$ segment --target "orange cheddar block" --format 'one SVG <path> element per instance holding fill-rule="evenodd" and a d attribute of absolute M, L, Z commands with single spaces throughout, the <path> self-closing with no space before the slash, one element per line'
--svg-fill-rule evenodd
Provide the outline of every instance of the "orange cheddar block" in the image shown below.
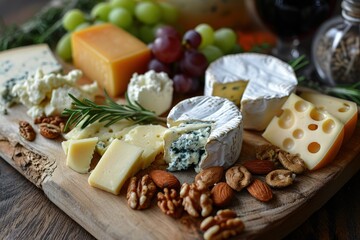
<path fill-rule="evenodd" d="M 128 84 L 133 73 L 144 73 L 151 58 L 151 50 L 144 43 L 125 31 L 111 24 L 103 24 L 87 28 L 72 34 L 72 47 L 73 61 L 75 66 L 83 71 L 86 76 L 95 81 L 97 81 L 100 87 L 105 88 L 109 95 L 113 97 L 119 96 L 125 93 Z"/>

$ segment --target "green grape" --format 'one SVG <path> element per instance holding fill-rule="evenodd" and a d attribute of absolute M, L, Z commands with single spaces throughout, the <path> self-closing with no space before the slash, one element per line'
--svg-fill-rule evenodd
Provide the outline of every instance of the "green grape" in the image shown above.
<path fill-rule="evenodd" d="M 154 41 L 155 37 L 155 35 L 154 28 L 152 26 L 148 25 L 144 25 L 139 28 L 139 37 L 142 41 L 146 43 L 150 43 Z"/>
<path fill-rule="evenodd" d="M 71 38 L 71 33 L 69 32 L 62 36 L 58 42 L 56 48 L 56 52 L 63 60 L 68 61 L 72 59 L 72 55 Z"/>
<path fill-rule="evenodd" d="M 78 31 L 82 30 L 91 26 L 92 25 L 88 22 L 85 22 L 81 24 L 76 27 L 74 31 L 76 31 L 74 32 Z"/>
<path fill-rule="evenodd" d="M 206 58 L 208 62 L 209 63 L 210 63 L 223 56 L 225 54 L 219 48 L 213 45 L 208 45 L 199 50 L 202 54 L 203 53 Z"/>
<path fill-rule="evenodd" d="M 210 25 L 206 24 L 199 24 L 199 25 L 195 27 L 195 31 L 196 31 L 200 34 L 202 39 L 201 43 L 199 47 L 200 49 L 208 45 L 209 45 L 213 44 L 214 40 L 214 31 L 212 27 Z"/>
<path fill-rule="evenodd" d="M 85 22 L 85 16 L 83 12 L 81 10 L 77 9 L 71 9 L 64 15 L 62 20 L 63 26 L 67 31 L 72 31 L 79 25 L 84 22 Z"/>
<path fill-rule="evenodd" d="M 152 2 L 140 2 L 136 5 L 135 10 L 135 15 L 139 21 L 143 22 L 141 23 L 149 24 L 149 25 L 158 23 L 161 19 L 161 10 L 160 6 L 156 3 Z"/>
<path fill-rule="evenodd" d="M 136 2 L 135 0 L 111 0 L 110 2 L 110 6 L 113 8 L 117 8 L 119 7 L 127 9 L 131 14 L 133 14 L 135 10 Z"/>
<path fill-rule="evenodd" d="M 126 29 L 130 27 L 133 23 L 133 18 L 131 14 L 127 9 L 118 7 L 120 8 L 114 8 L 114 9 L 110 11 L 108 18 L 109 22 L 110 22 L 119 27 L 122 28 Z"/>
<path fill-rule="evenodd" d="M 232 29 L 228 28 L 221 28 L 217 30 L 216 30 L 214 34 L 214 44 L 222 50 L 225 54 L 230 53 L 235 46 L 237 41 L 237 36 L 235 32 Z"/>
<path fill-rule="evenodd" d="M 111 10 L 111 7 L 109 3 L 105 2 L 102 2 L 97 4 L 92 8 L 91 12 L 91 16 L 96 19 L 99 19 L 103 21 L 108 21 L 108 16 Z"/>
<path fill-rule="evenodd" d="M 165 23 L 169 23 L 172 24 L 176 22 L 178 18 L 179 12 L 178 14 L 178 9 L 171 4 L 170 4 L 166 2 L 159 2 L 159 5 L 161 9 L 162 15 L 162 19 Z"/>

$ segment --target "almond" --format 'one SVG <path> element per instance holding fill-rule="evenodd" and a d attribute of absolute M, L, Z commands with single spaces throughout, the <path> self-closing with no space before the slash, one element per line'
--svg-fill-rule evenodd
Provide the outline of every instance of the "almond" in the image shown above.
<path fill-rule="evenodd" d="M 222 178 L 224 174 L 224 168 L 220 166 L 213 166 L 215 167 L 211 167 L 201 170 L 195 177 L 195 182 L 198 182 L 196 181 L 201 180 L 207 187 L 211 187 L 215 184 L 221 181 Z"/>
<path fill-rule="evenodd" d="M 158 187 L 162 189 L 166 188 L 171 189 L 176 189 L 180 188 L 180 182 L 175 175 L 163 170 L 152 170 L 149 174 L 152 179 L 156 185 Z"/>
<path fill-rule="evenodd" d="M 264 182 L 258 179 L 254 179 L 254 180 L 247 188 L 248 192 L 259 201 L 266 202 L 272 199 L 273 195 L 272 191 L 268 185 Z"/>
<path fill-rule="evenodd" d="M 261 160 L 255 159 L 257 160 L 251 160 L 243 163 L 243 166 L 247 168 L 249 172 L 253 173 L 251 174 L 265 175 L 274 170 L 275 169 L 275 165 L 274 162 L 266 160 Z"/>
<path fill-rule="evenodd" d="M 211 195 L 213 200 L 214 205 L 221 207 L 223 207 L 229 204 L 231 201 L 234 195 L 234 191 L 233 190 L 228 184 L 224 182 L 220 182 L 213 187 L 211 191 Z"/>

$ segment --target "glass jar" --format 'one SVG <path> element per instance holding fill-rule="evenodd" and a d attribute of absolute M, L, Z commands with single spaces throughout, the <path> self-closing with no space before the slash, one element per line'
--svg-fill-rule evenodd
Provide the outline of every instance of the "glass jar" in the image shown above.
<path fill-rule="evenodd" d="M 321 81 L 326 84 L 332 86 L 339 84 L 351 84 L 360 81 L 360 0 L 343 0 L 341 5 L 342 9 L 342 16 L 334 18 L 324 23 L 317 32 L 314 38 L 312 46 L 312 58 L 316 71 L 319 76 Z"/>

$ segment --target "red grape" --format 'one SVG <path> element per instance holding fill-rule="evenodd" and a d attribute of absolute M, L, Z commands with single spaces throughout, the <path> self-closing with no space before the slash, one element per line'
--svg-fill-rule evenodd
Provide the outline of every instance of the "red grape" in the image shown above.
<path fill-rule="evenodd" d="M 189 46 L 193 48 L 197 49 L 201 43 L 202 39 L 201 36 L 197 31 L 193 30 L 189 30 L 184 34 L 183 39 L 184 43 Z"/>
<path fill-rule="evenodd" d="M 187 93 L 191 91 L 192 89 L 192 85 L 193 81 L 192 78 L 183 74 L 177 74 L 173 77 L 174 87 L 175 92 L 180 93 Z"/>
<path fill-rule="evenodd" d="M 156 31 L 155 36 L 157 37 L 161 37 L 172 36 L 180 39 L 180 35 L 176 29 L 170 26 L 161 26 L 163 27 L 159 27 Z"/>
<path fill-rule="evenodd" d="M 180 61 L 180 68 L 182 72 L 183 73 L 191 77 L 199 77 L 203 75 L 208 65 L 208 63 L 206 57 L 201 53 L 196 50 L 192 49 L 187 49 L 189 50 L 186 50 L 181 60 Z"/>
<path fill-rule="evenodd" d="M 149 63 L 148 66 L 148 70 L 154 70 L 156 72 L 164 72 L 168 74 L 169 75 L 171 74 L 171 70 L 170 66 L 156 59 L 152 59 Z"/>
<path fill-rule="evenodd" d="M 152 51 L 155 57 L 162 62 L 166 63 L 170 63 L 174 62 L 180 58 L 182 54 L 182 45 L 180 39 L 172 36 L 162 36 L 164 37 L 159 37 L 154 40 L 152 47 Z"/>

